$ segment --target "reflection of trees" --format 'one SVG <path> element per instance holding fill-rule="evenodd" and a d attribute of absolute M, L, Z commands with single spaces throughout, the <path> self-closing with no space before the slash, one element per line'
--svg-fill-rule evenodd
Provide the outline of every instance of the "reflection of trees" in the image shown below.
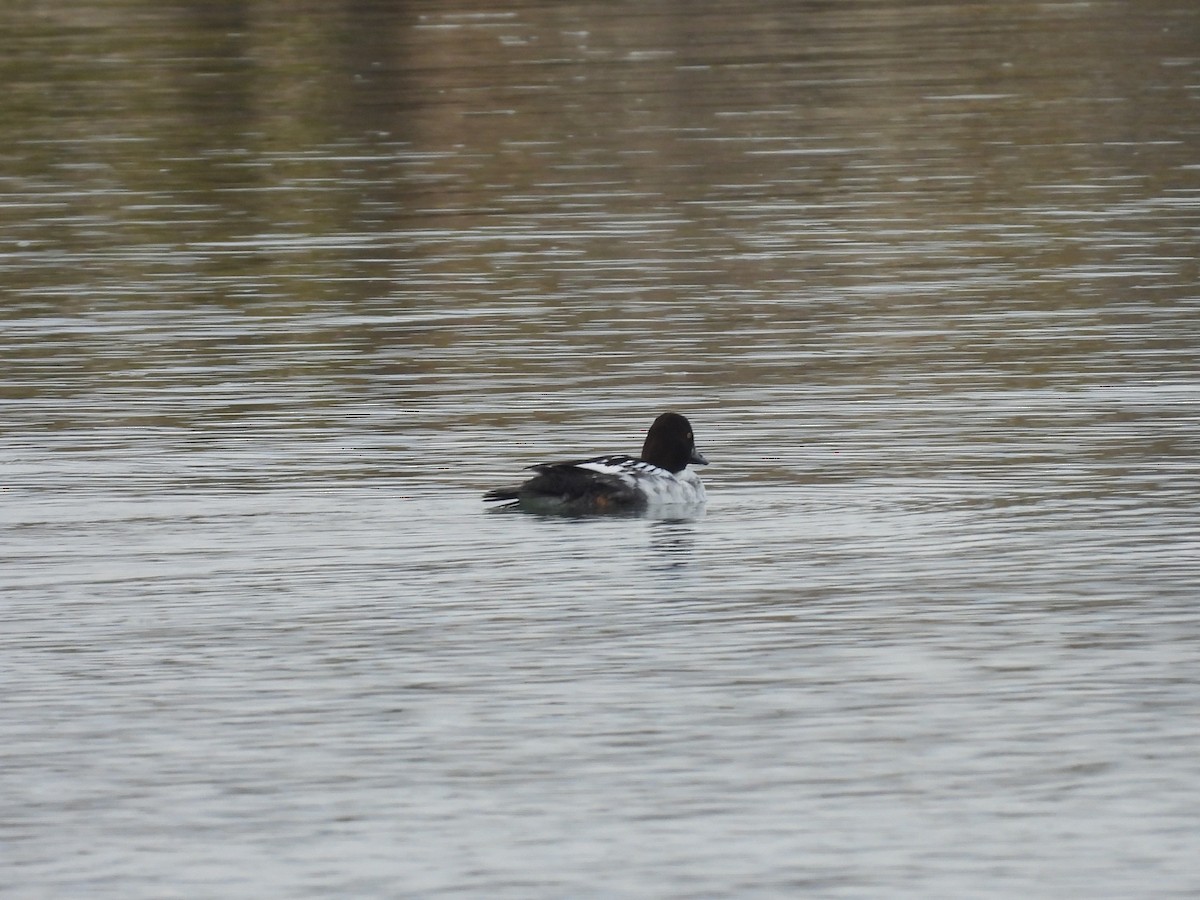
<path fill-rule="evenodd" d="M 1191 109 L 1188 67 L 1165 63 L 1195 58 L 1195 14 L 1178 1 L 1143 4 L 1135 17 L 1108 5 L 1064 5 L 1035 12 L 1001 4 L 923 7 L 827 3 L 683 3 L 640 7 L 539 4 L 499 12 L 467 2 L 427 5 L 271 0 L 170 5 L 131 1 L 72 8 L 15 4 L 1 13 L 8 53 L 0 129 L 27 202 L 0 208 L 0 225 L 31 246 L 68 248 L 99 274 L 129 280 L 155 255 L 154 266 L 231 283 L 246 275 L 275 280 L 279 295 L 320 294 L 345 274 L 338 296 L 372 296 L 398 272 L 461 284 L 505 281 L 514 292 L 593 291 L 605 302 L 633 279 L 647 298 L 827 277 L 834 286 L 895 278 L 897 267 L 954 265 L 1001 276 L 1033 254 L 1050 268 L 1096 224 L 1091 210 L 1186 187 L 1195 142 L 1177 141 L 1180 110 Z M 23 277 L 54 283 L 55 268 L 29 266 Z M 608 266 L 579 267 L 581 255 Z"/>

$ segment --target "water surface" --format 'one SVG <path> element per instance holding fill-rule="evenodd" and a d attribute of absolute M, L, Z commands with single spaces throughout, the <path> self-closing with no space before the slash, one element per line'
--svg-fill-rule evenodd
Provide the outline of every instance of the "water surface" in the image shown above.
<path fill-rule="evenodd" d="M 14 897 L 1195 897 L 1200 720 L 1200 376 L 1200 10 L 1185 0 L 1031 4 L 817 3 L 154 3 L 10 6 L 0 16 L 6 89 L 0 102 L 0 566 L 0 736 L 0 880 Z M 487 513 L 479 496 L 535 461 L 634 449 L 663 409 L 687 413 L 707 457 L 708 510 L 687 519 L 575 519 Z"/>

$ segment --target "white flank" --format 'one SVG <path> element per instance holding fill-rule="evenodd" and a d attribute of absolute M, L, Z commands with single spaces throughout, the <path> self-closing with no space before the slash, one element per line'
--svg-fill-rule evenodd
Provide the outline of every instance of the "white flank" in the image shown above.
<path fill-rule="evenodd" d="M 620 462 L 609 462 L 609 458 L 600 458 L 576 464 L 576 468 L 621 478 L 625 483 L 641 492 L 650 506 L 675 505 L 694 505 L 704 502 L 706 498 L 704 487 L 698 475 L 688 468 L 676 474 L 640 460 L 624 460 Z"/>

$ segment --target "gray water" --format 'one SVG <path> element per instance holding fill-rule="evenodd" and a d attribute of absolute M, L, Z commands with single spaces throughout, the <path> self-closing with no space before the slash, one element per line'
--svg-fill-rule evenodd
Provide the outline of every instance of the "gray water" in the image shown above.
<path fill-rule="evenodd" d="M 1191 0 L 1012 4 L 822 3 L 150 2 L 9 3 L 0 14 L 0 680 L 0 895 L 16 897 L 647 897 L 1194 897 L 1200 894 L 1200 266 L 1200 8 Z M 684 411 L 706 456 L 707 511 L 688 519 L 548 518 L 485 511 L 479 497 L 536 461 L 636 449 L 655 414 Z"/>

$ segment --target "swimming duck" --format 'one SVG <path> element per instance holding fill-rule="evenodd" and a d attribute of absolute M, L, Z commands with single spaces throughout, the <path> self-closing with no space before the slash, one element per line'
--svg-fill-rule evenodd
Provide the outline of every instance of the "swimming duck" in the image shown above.
<path fill-rule="evenodd" d="M 634 511 L 669 505 L 697 506 L 705 501 L 705 489 L 699 477 L 688 465 L 707 465 L 708 461 L 696 448 L 692 427 L 685 416 L 668 411 L 657 418 L 648 432 L 639 457 L 611 454 L 578 461 L 538 464 L 527 467 L 538 474 L 521 484 L 489 491 L 484 496 L 484 501 L 501 502 L 533 511 L 581 514 Z"/>

